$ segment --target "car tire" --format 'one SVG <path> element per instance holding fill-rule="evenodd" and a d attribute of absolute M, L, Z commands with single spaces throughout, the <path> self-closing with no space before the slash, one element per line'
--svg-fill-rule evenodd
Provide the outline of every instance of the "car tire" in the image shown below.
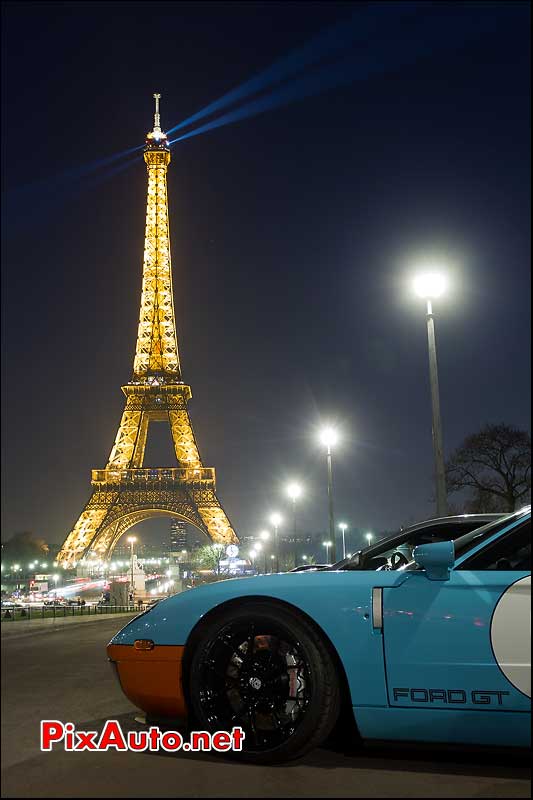
<path fill-rule="evenodd" d="M 231 606 L 202 624 L 190 644 L 186 682 L 192 729 L 216 731 L 242 727 L 246 734 L 242 751 L 231 751 L 226 754 L 242 761 L 266 764 L 296 759 L 323 743 L 337 722 L 341 705 L 341 691 L 337 669 L 325 639 L 311 622 L 297 612 L 267 601 L 248 601 L 243 600 L 241 607 Z"/>

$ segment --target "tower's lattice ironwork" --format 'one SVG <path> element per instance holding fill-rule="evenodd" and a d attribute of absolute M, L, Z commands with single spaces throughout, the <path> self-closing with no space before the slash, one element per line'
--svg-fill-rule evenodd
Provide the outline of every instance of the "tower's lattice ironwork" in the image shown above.
<path fill-rule="evenodd" d="M 65 566 L 70 566 L 90 554 L 102 559 L 108 558 L 120 537 L 139 521 L 158 514 L 171 514 L 193 524 L 204 532 L 215 542 L 228 543 L 237 541 L 237 537 L 216 495 L 215 469 L 203 466 L 188 413 L 191 390 L 182 380 L 177 341 L 173 300 L 166 175 L 171 156 L 166 136 L 160 128 L 159 94 L 154 94 L 156 107 L 153 131 L 147 134 L 144 158 L 147 166 L 148 182 L 142 291 L 138 332 L 132 380 L 122 388 L 126 401 L 117 435 L 105 469 L 92 470 L 92 495 L 64 543 L 57 560 Z M 143 461 L 150 422 L 164 422 L 170 425 L 177 466 L 169 468 L 143 469 Z"/>

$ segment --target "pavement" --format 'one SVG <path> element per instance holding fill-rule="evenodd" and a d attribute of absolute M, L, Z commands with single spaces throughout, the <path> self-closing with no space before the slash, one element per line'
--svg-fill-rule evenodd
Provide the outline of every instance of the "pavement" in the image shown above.
<path fill-rule="evenodd" d="M 2 797 L 24 798 L 149 797 L 260 797 L 493 798 L 531 797 L 528 755 L 506 751 L 470 751 L 428 747 L 402 747 L 387 745 L 358 748 L 354 746 L 322 748 L 293 763 L 271 767 L 241 765 L 207 754 L 125 753 L 68 753 L 61 749 L 41 753 L 39 746 L 39 725 L 41 718 L 73 722 L 79 730 L 100 730 L 107 719 L 118 719 L 124 730 L 139 730 L 135 709 L 123 695 L 106 660 L 105 645 L 126 620 L 114 617 L 86 623 L 50 627 L 45 635 L 2 636 Z"/>
<path fill-rule="evenodd" d="M 115 612 L 112 614 L 88 616 L 61 617 L 27 620 L 1 621 L 0 626 L 1 636 L 2 640 L 15 638 L 28 637 L 32 637 L 41 633 L 47 633 L 67 627 L 71 628 L 78 625 L 99 624 L 112 620 L 117 620 L 116 625 L 117 629 L 126 624 L 127 620 L 132 618 L 137 614 L 130 612 Z"/>

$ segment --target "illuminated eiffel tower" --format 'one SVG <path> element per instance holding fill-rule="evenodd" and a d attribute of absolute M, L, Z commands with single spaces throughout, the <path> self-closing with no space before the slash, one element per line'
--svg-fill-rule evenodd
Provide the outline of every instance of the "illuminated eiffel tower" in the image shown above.
<path fill-rule="evenodd" d="M 214 468 L 203 466 L 187 409 L 192 389 L 182 381 L 178 351 L 173 301 L 168 217 L 166 173 L 171 158 L 167 138 L 160 128 L 159 94 L 154 94 L 155 102 L 154 129 L 147 134 L 144 154 L 148 175 L 148 182 L 142 292 L 136 351 L 131 382 L 121 388 L 127 399 L 118 432 L 106 468 L 92 471 L 92 495 L 62 547 L 57 560 L 64 566 L 72 566 L 87 555 L 107 560 L 121 536 L 136 523 L 153 516 L 165 514 L 190 522 L 208 535 L 213 542 L 230 543 L 239 541 L 216 495 Z M 177 463 L 174 468 L 142 469 L 149 422 L 167 422 L 170 427 Z"/>

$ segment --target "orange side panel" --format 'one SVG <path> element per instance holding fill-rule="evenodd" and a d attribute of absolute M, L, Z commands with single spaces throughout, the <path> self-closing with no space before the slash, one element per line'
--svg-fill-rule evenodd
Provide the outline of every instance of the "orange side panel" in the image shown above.
<path fill-rule="evenodd" d="M 176 718 L 187 717 L 187 712 L 182 685 L 182 663 L 184 646 L 154 646 L 153 650 L 139 651 L 128 645 L 115 645 L 109 644 L 107 650 L 110 660 L 116 664 L 121 687 L 124 693 L 132 703 L 150 715 Z"/>

